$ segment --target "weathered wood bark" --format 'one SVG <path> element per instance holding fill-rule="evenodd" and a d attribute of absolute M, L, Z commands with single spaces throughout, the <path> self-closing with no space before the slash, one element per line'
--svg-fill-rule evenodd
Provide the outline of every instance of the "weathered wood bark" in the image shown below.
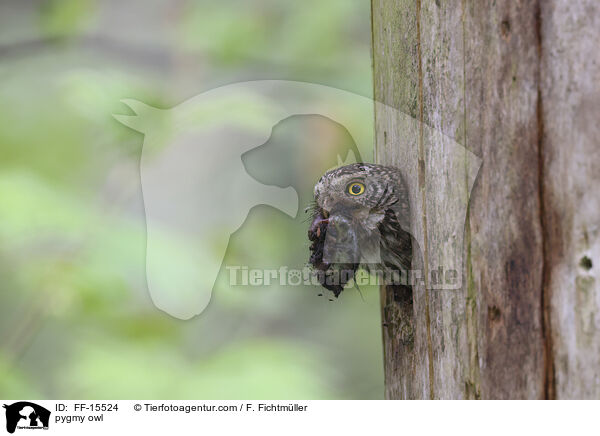
<path fill-rule="evenodd" d="M 374 83 L 376 106 L 376 160 L 405 168 L 409 153 L 419 163 L 408 171 L 415 238 L 421 241 L 421 256 L 425 273 L 449 262 L 452 256 L 463 255 L 461 289 L 435 290 L 427 280 L 414 288 L 412 305 L 394 300 L 392 289 L 381 289 L 387 398 L 600 398 L 600 284 L 596 279 L 600 263 L 600 49 L 600 4 L 595 0 L 567 0 L 478 2 L 471 0 L 372 0 Z M 448 150 L 452 141 L 459 143 L 484 161 L 471 192 L 469 184 L 449 190 Z M 440 210 L 441 198 L 450 194 L 469 202 L 463 238 L 454 238 L 448 230 L 457 211 Z M 466 157 L 463 169 L 452 167 L 451 177 L 466 180 L 477 164 Z M 388 106 L 417 120 L 420 127 L 410 130 Z M 412 328 L 411 342 L 406 340 L 406 323 Z"/>

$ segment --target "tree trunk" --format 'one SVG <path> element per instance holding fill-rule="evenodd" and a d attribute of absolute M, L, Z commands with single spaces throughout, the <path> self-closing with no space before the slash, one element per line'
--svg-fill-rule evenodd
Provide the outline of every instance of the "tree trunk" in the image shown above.
<path fill-rule="evenodd" d="M 372 0 L 376 155 L 377 162 L 406 169 L 411 185 L 412 230 L 420 244 L 418 253 L 424 272 L 424 283 L 415 284 L 411 301 L 394 298 L 393 288 L 382 288 L 382 308 L 387 398 L 600 398 L 600 284 L 595 280 L 600 271 L 600 48 L 600 4 L 595 0 L 557 0 L 480 2 L 472 0 Z M 433 289 L 429 272 L 449 262 L 460 266 L 458 289 Z M 455 222 L 460 211 L 441 207 L 452 195 L 469 205 L 462 217 L 464 237 L 456 237 Z M 482 165 L 465 153 L 462 167 L 448 164 L 452 140 L 482 159 Z M 409 116 L 419 126 L 411 130 L 391 108 Z"/>

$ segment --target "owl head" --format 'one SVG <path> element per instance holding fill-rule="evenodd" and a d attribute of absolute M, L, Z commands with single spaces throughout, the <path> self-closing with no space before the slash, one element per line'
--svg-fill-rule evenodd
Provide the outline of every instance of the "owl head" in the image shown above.
<path fill-rule="evenodd" d="M 314 267 L 320 283 L 326 288 L 332 290 L 337 297 L 362 264 L 370 270 L 374 266 L 386 267 L 394 263 L 396 247 L 399 233 L 409 229 L 409 206 L 407 189 L 399 170 L 392 167 L 372 164 L 356 163 L 331 170 L 325 173 L 317 183 L 314 190 L 314 201 L 312 222 L 308 232 L 308 238 L 312 241 L 310 263 Z"/>

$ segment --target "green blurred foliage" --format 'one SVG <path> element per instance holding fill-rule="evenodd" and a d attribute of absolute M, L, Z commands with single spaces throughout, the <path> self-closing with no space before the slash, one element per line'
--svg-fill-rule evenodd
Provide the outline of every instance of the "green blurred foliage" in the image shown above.
<path fill-rule="evenodd" d="M 371 88 L 369 46 L 369 3 L 365 1 L 287 2 L 268 0 L 208 2 L 116 2 L 62 0 L 23 2 L 14 0 L 0 4 L 0 275 L 0 398 L 280 398 L 382 398 L 383 390 L 378 297 L 376 288 L 363 290 L 364 300 L 353 290 L 334 303 L 297 289 L 271 287 L 243 290 L 224 286 L 228 273 L 223 269 L 208 310 L 191 321 L 175 320 L 154 307 L 145 284 L 145 225 L 139 177 L 139 162 L 143 136 L 114 121 L 112 114 L 128 112 L 119 100 L 130 97 L 163 108 L 206 90 L 207 83 L 218 83 L 231 76 L 244 80 L 266 77 L 316 81 L 367 94 Z M 305 233 L 281 238 L 289 228 L 289 218 L 274 217 L 272 209 L 258 207 L 251 211 L 225 262 L 244 262 L 251 255 L 264 261 L 285 259 L 290 244 L 306 247 Z M 163 236 L 165 268 L 185 250 L 167 234 Z M 263 246 L 263 253 L 245 253 L 246 246 Z"/>
<path fill-rule="evenodd" d="M 46 35 L 56 37 L 73 35 L 83 30 L 89 22 L 94 16 L 94 0 L 49 0 L 41 4 L 40 13 L 40 28 Z"/>

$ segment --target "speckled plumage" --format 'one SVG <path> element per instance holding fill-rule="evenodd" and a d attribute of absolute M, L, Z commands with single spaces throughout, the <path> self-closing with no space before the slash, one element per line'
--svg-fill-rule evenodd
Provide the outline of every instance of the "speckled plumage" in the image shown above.
<path fill-rule="evenodd" d="M 412 252 L 412 243 L 409 231 L 410 227 L 410 211 L 407 188 L 400 171 L 393 167 L 362 163 L 356 163 L 331 170 L 324 174 L 314 188 L 315 203 L 313 209 L 313 219 L 307 236 L 312 240 L 310 262 L 320 283 L 337 297 L 361 266 L 372 272 L 385 273 L 389 277 L 394 277 L 394 284 L 398 283 L 400 271 L 404 272 L 404 281 L 411 268 Z M 352 195 L 350 188 L 353 184 L 363 185 L 364 191 L 359 195 Z M 408 289 L 409 285 L 403 282 L 402 286 Z"/>

